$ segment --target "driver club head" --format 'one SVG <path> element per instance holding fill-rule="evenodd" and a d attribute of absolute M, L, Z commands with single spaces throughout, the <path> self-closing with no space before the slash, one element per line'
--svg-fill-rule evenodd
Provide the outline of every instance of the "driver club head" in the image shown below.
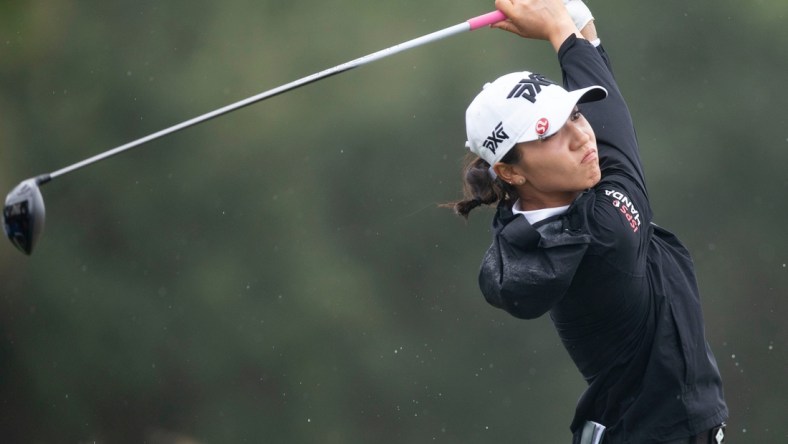
<path fill-rule="evenodd" d="M 38 185 L 45 182 L 40 177 L 25 180 L 18 185 L 7 195 L 3 212 L 3 224 L 6 235 L 14 246 L 24 253 L 30 255 L 44 227 L 45 219 L 45 208 L 42 196 Z"/>

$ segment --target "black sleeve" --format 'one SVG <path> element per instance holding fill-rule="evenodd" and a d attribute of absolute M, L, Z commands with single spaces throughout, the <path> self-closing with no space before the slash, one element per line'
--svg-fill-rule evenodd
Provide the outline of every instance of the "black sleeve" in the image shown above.
<path fill-rule="evenodd" d="M 597 48 L 587 41 L 572 35 L 562 45 L 558 53 L 565 89 L 570 90 L 597 85 L 607 88 L 608 97 L 603 100 L 580 105 L 581 110 L 590 123 L 596 135 L 603 177 L 615 175 L 622 175 L 636 184 L 646 194 L 645 178 L 642 169 L 635 130 L 629 110 L 615 80 L 607 54 L 601 46 Z"/>
<path fill-rule="evenodd" d="M 562 299 L 571 284 L 575 273 L 585 254 L 590 240 L 588 236 L 574 229 L 568 229 L 560 219 L 541 225 L 537 230 L 522 216 L 514 217 L 507 223 L 502 223 L 498 214 L 494 221 L 495 238 L 484 256 L 479 276 L 479 285 L 486 300 L 492 305 L 505 311 L 518 318 L 531 319 L 543 315 Z"/>

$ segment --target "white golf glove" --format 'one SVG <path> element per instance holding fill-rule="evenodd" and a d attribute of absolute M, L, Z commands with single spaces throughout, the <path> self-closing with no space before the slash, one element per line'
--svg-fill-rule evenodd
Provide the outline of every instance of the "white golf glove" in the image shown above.
<path fill-rule="evenodd" d="M 582 0 L 563 0 L 566 8 L 574 22 L 578 30 L 582 30 L 586 25 L 594 19 L 590 10 Z"/>

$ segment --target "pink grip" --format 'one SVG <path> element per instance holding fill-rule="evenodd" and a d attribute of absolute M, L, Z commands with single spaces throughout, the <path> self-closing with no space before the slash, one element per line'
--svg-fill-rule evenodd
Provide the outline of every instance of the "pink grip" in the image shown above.
<path fill-rule="evenodd" d="M 483 27 L 485 27 L 506 19 L 507 17 L 500 11 L 497 10 L 492 12 L 475 17 L 467 21 L 470 25 L 470 29 L 473 30 Z"/>

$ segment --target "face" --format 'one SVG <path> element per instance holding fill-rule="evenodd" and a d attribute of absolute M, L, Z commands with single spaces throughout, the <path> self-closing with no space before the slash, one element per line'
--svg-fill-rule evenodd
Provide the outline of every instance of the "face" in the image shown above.
<path fill-rule="evenodd" d="M 527 210 L 560 206 L 569 204 L 583 191 L 597 184 L 601 178 L 595 134 L 585 118 L 576 107 L 564 126 L 553 135 L 545 139 L 517 144 L 516 149 L 520 150 L 520 162 L 508 166 L 510 177 L 504 174 L 502 178 L 515 185 L 521 200 L 522 207 Z"/>

